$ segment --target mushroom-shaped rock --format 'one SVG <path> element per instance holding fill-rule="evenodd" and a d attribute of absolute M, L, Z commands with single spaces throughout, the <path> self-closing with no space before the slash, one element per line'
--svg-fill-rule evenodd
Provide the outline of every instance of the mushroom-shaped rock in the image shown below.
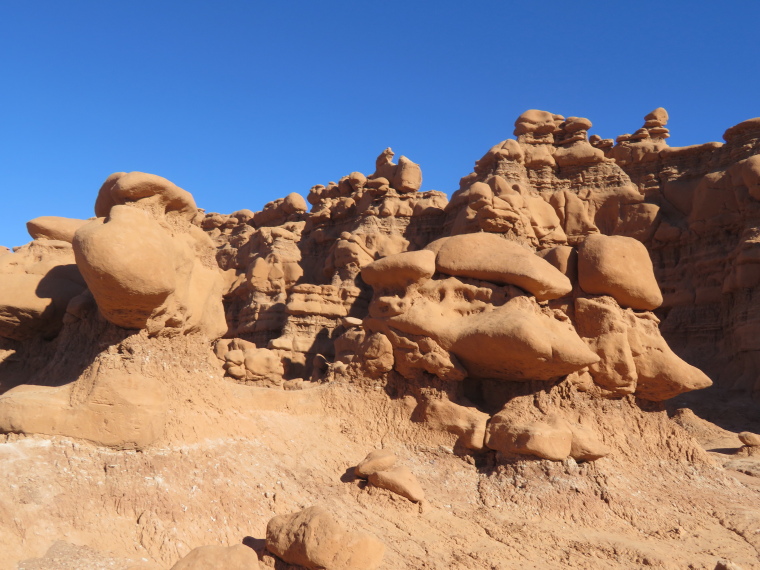
<path fill-rule="evenodd" d="M 396 460 L 396 455 L 389 450 L 383 449 L 371 451 L 354 469 L 354 472 L 357 477 L 366 478 L 376 472 L 388 470 L 394 467 Z"/>
<path fill-rule="evenodd" d="M 646 247 L 636 239 L 623 236 L 608 236 L 601 234 L 588 235 L 578 246 L 578 276 L 580 287 L 587 293 L 612 296 L 623 306 L 641 310 L 653 310 L 662 304 L 662 295 L 654 275 L 653 266 Z"/>
<path fill-rule="evenodd" d="M 27 222 L 27 229 L 30 235 L 34 239 L 43 239 L 64 241 L 71 244 L 75 232 L 88 221 L 84 220 L 53 216 L 44 216 L 33 219 Z"/>
<path fill-rule="evenodd" d="M 152 174 L 140 172 L 133 172 L 127 173 L 119 172 L 109 176 L 100 189 L 95 205 L 96 216 L 101 217 L 108 216 L 113 206 L 132 203 L 150 212 L 154 217 L 161 218 L 167 213 L 174 212 L 189 221 L 193 221 L 199 213 L 192 195 L 165 178 Z"/>
<path fill-rule="evenodd" d="M 170 570 L 256 570 L 260 569 L 258 558 L 254 550 L 242 544 L 226 547 L 213 545 L 198 547 L 194 549 L 174 565 Z"/>
<path fill-rule="evenodd" d="M 386 546 L 369 534 L 348 531 L 326 510 L 318 505 L 293 514 L 276 516 L 268 522 L 266 536 L 266 546 L 269 551 L 286 562 L 315 570 L 372 570 L 380 567 Z"/>
<path fill-rule="evenodd" d="M 432 251 L 426 250 L 399 253 L 375 261 L 364 267 L 361 271 L 362 279 L 377 290 L 388 289 L 404 289 L 413 283 L 425 281 L 432 277 L 436 269 L 436 255 Z"/>
<path fill-rule="evenodd" d="M 515 127 L 514 134 L 517 136 L 529 133 L 545 134 L 553 132 L 556 128 L 553 114 L 545 111 L 535 110 L 528 110 L 519 116 L 515 122 Z"/>
<path fill-rule="evenodd" d="M 102 313 L 110 321 L 125 328 L 143 328 L 156 309 L 162 305 L 177 286 L 177 277 L 175 269 L 175 248 L 170 237 L 157 221 L 139 209 L 127 206 L 114 206 L 111 210 L 109 220 L 101 218 L 85 225 L 77 231 L 73 244 L 78 266 Z"/>
<path fill-rule="evenodd" d="M 421 502 L 424 498 L 424 492 L 415 475 L 406 466 L 398 466 L 388 470 L 378 471 L 369 475 L 368 479 L 369 483 L 377 487 L 385 489 L 402 496 L 413 502 Z"/>
<path fill-rule="evenodd" d="M 219 338 L 227 329 L 221 300 L 223 277 L 213 258 L 214 247 L 207 235 L 199 228 L 180 218 L 169 225 L 165 219 L 156 219 L 151 212 L 133 205 L 116 205 L 111 208 L 108 217 L 91 221 L 77 230 L 72 243 L 76 262 L 104 317 L 114 324 L 126 328 L 146 328 L 153 335 L 165 330 L 185 333 L 199 331 L 211 338 Z"/>
<path fill-rule="evenodd" d="M 760 447 L 760 435 L 750 432 L 745 431 L 738 434 L 739 439 L 744 445 L 752 447 Z"/>
<path fill-rule="evenodd" d="M 666 125 L 669 119 L 669 116 L 665 108 L 659 107 L 658 108 L 649 113 L 644 118 L 647 127 L 662 127 Z"/>
<path fill-rule="evenodd" d="M 501 284 L 510 284 L 518 286 L 534 295 L 539 300 L 556 299 L 569 293 L 573 289 L 569 279 L 546 261 L 518 244 L 491 233 L 473 233 L 444 238 L 433 242 L 425 248 L 436 252 L 436 271 L 450 275 L 474 278 Z"/>

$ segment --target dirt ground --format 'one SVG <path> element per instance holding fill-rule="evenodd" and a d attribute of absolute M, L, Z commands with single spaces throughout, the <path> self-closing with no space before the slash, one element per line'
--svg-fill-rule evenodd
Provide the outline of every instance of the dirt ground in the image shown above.
<path fill-rule="evenodd" d="M 705 419 L 722 411 L 676 402 L 667 410 L 645 412 L 621 404 L 611 428 L 623 435 L 608 438 L 615 452 L 593 463 L 502 460 L 493 452 L 463 456 L 454 452 L 452 435 L 432 431 L 408 421 L 414 404 L 409 398 L 390 399 L 385 392 L 336 383 L 295 391 L 229 385 L 235 404 L 218 414 L 214 438 L 187 438 L 191 443 L 169 443 L 144 451 L 116 451 L 59 437 L 0 435 L 0 542 L 5 546 L 0 568 L 27 570 L 169 568 L 192 548 L 208 544 L 246 544 L 257 551 L 265 568 L 290 568 L 264 552 L 265 526 L 272 516 L 322 504 L 348 527 L 377 535 L 387 546 L 383 569 L 682 568 L 713 570 L 722 558 L 744 569 L 760 568 L 760 452 L 753 455 L 742 448 L 735 431 Z M 391 448 L 417 476 L 427 494 L 421 505 L 354 479 L 351 468 L 375 448 Z"/>

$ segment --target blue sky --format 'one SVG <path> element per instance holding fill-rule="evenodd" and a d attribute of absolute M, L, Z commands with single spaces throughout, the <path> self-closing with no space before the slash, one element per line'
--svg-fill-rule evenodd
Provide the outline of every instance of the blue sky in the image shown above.
<path fill-rule="evenodd" d="M 112 172 L 138 170 L 163 175 L 194 194 L 198 205 L 208 211 L 260 210 L 267 201 L 335 180 L 352 171 L 373 172 L 375 156 L 388 145 L 423 166 L 423 189 L 456 190 L 459 180 L 491 145 L 512 136 L 514 119 L 529 107 L 592 119 L 592 132 L 608 138 L 640 128 L 644 114 L 661 105 L 669 111 L 673 147 L 720 139 L 727 127 L 760 114 L 760 34 L 760 2 L 583 2 L 394 2 L 296 2 L 210 1 L 0 0 L 0 244 L 12 246 L 28 242 L 25 221 L 43 215 L 89 218 L 100 183 Z"/>

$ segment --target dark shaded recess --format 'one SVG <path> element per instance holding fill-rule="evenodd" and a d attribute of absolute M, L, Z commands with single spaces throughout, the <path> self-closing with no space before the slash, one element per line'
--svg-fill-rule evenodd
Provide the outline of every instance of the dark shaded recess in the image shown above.
<path fill-rule="evenodd" d="M 18 342 L 1 339 L 0 348 L 8 347 L 16 350 L 16 354 L 0 363 L 0 394 L 16 386 L 23 384 L 57 387 L 74 382 L 94 360 L 98 354 L 119 343 L 138 331 L 125 329 L 107 322 L 98 311 L 93 311 L 86 319 L 64 325 L 57 337 L 51 340 L 35 337 L 23 342 Z"/>

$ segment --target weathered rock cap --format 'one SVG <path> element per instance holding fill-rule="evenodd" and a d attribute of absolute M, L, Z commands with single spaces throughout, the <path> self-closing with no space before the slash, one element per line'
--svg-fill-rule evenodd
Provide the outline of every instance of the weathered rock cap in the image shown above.
<path fill-rule="evenodd" d="M 347 531 L 324 507 L 314 506 L 293 514 L 276 516 L 268 522 L 266 536 L 266 546 L 269 551 L 286 562 L 315 570 L 373 570 L 381 565 L 385 549 L 384 544 L 369 534 Z"/>
<path fill-rule="evenodd" d="M 260 569 L 258 558 L 254 550 L 242 544 L 226 547 L 213 545 L 198 547 L 194 549 L 174 565 L 170 570 L 256 570 Z"/>
<path fill-rule="evenodd" d="M 760 134 L 760 117 L 756 117 L 744 121 L 726 130 L 723 136 L 724 140 L 729 143 L 740 135 L 746 132 L 756 132 Z"/>
<path fill-rule="evenodd" d="M 75 232 L 82 226 L 88 222 L 88 220 L 75 219 L 55 216 L 40 216 L 26 223 L 28 232 L 33 239 L 43 239 L 64 241 L 70 243 L 72 242 Z"/>
<path fill-rule="evenodd" d="M 662 107 L 658 107 L 644 117 L 646 127 L 663 127 L 668 124 L 669 116 L 666 110 Z"/>
<path fill-rule="evenodd" d="M 518 136 L 524 134 L 528 133 L 545 134 L 553 132 L 556 128 L 555 117 L 551 112 L 532 109 L 525 112 L 518 117 L 515 122 L 515 126 L 514 135 Z"/>
<path fill-rule="evenodd" d="M 738 434 L 739 439 L 744 445 L 752 447 L 760 447 L 760 434 L 756 434 L 751 432 L 746 432 L 746 431 Z"/>
<path fill-rule="evenodd" d="M 193 221 L 198 215 L 198 209 L 191 194 L 165 178 L 152 174 L 137 171 L 127 173 L 121 172 L 113 173 L 108 177 L 99 190 L 95 205 L 95 213 L 98 218 L 108 216 L 113 206 L 134 203 L 138 203 L 154 213 L 159 215 L 171 212 L 176 212 L 189 221 Z"/>
<path fill-rule="evenodd" d="M 578 276 L 580 287 L 587 293 L 612 296 L 622 306 L 640 310 L 654 310 L 662 304 L 663 299 L 653 271 L 653 266 L 646 247 L 636 239 L 623 236 L 608 236 L 600 234 L 591 234 L 578 245 Z"/>
<path fill-rule="evenodd" d="M 365 282 L 377 289 L 387 288 L 404 289 L 412 283 L 429 280 L 436 271 L 436 255 L 432 251 L 426 250 L 407 252 L 392 255 L 378 260 L 364 267 L 361 272 L 362 278 Z"/>
<path fill-rule="evenodd" d="M 548 262 L 518 244 L 491 233 L 475 233 L 454 236 L 437 240 L 428 245 L 426 249 L 436 252 L 436 270 L 447 275 L 479 279 L 495 283 L 516 285 L 532 294 L 539 300 L 546 300 L 559 298 L 571 292 L 572 285 L 569 279 Z"/>

